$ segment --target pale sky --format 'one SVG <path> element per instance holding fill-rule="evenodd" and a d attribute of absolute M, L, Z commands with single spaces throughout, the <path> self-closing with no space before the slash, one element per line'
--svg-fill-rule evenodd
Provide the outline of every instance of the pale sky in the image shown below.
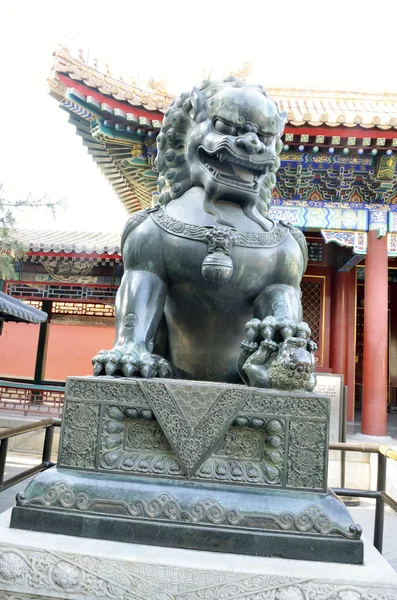
<path fill-rule="evenodd" d="M 397 29 L 397 0 L 383 0 L 375 3 L 364 0 L 301 1 L 265 0 L 197 0 L 193 2 L 178 0 L 130 0 L 63 2 L 56 0 L 0 0 L 0 178 L 9 199 L 25 198 L 30 191 L 36 198 L 45 193 L 53 199 L 65 198 L 68 209 L 58 211 L 56 220 L 44 212 L 28 211 L 18 216 L 20 226 L 27 228 L 77 229 L 91 231 L 121 231 L 127 215 L 104 177 L 88 155 L 73 127 L 67 123 L 67 115 L 47 93 L 46 80 L 50 73 L 53 50 L 68 38 L 77 58 L 79 47 L 103 65 L 110 63 L 114 77 L 121 71 L 126 81 L 134 75 L 142 88 L 146 88 L 148 79 L 167 80 L 169 92 L 177 93 L 189 89 L 206 74 L 223 77 L 246 62 L 251 62 L 252 70 L 248 80 L 265 86 L 314 87 L 323 89 L 397 91 L 397 79 L 394 52 Z"/>

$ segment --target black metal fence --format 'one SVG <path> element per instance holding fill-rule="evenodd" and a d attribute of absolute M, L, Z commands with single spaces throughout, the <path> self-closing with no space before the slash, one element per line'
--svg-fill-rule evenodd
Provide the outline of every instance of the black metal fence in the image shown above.
<path fill-rule="evenodd" d="M 33 423 L 14 428 L 11 428 L 0 431 L 0 492 L 39 472 L 43 471 L 56 464 L 51 461 L 51 456 L 55 427 L 60 427 L 61 423 L 61 419 L 57 418 L 49 418 Z M 9 443 L 9 439 L 16 436 L 32 432 L 41 429 L 45 429 L 45 432 L 43 444 L 42 459 L 41 463 L 31 468 L 27 469 L 16 475 L 4 481 L 5 470 Z"/>
<path fill-rule="evenodd" d="M 338 496 L 345 496 L 375 499 L 376 501 L 373 545 L 382 554 L 384 525 L 384 515 L 385 505 L 387 505 L 397 514 L 397 503 L 391 496 L 386 493 L 387 463 L 387 458 L 397 461 L 397 452 L 386 446 L 380 444 L 348 443 L 331 443 L 328 447 L 332 450 L 339 450 L 343 453 L 348 452 L 376 453 L 378 457 L 377 474 L 377 490 L 371 490 L 354 489 L 344 487 L 344 473 L 341 467 L 341 475 L 342 487 L 332 489 Z M 345 462 L 342 458 L 341 465 Z"/>

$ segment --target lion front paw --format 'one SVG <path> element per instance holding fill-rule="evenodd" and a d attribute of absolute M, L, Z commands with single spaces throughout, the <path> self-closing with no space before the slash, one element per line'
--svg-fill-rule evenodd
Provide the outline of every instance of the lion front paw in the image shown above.
<path fill-rule="evenodd" d="M 310 391 L 315 387 L 315 362 L 314 353 L 317 348 L 316 343 L 310 339 L 311 332 L 309 326 L 304 322 L 296 323 L 289 318 L 277 319 L 271 315 L 260 321 L 254 318 L 246 326 L 246 338 L 241 344 L 243 351 L 241 358 L 245 357 L 245 361 L 242 365 L 242 370 L 248 378 L 250 386 L 283 389 L 304 389 Z"/>
<path fill-rule="evenodd" d="M 172 377 L 172 366 L 167 360 L 157 355 L 151 353 L 145 350 L 139 350 L 135 348 L 124 347 L 118 348 L 117 347 L 111 350 L 102 350 L 91 360 L 94 367 L 94 375 L 99 376 L 103 375 L 114 376 L 135 377 L 140 376 L 146 378 L 153 378 L 155 377 L 168 378 Z"/>

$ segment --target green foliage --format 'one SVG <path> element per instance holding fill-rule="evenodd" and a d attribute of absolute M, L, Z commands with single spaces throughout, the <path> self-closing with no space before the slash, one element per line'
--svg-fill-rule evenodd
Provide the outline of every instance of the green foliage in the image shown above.
<path fill-rule="evenodd" d="M 17 221 L 15 214 L 17 210 L 48 208 L 55 218 L 55 212 L 57 207 L 62 206 L 63 201 L 59 201 L 53 202 L 45 196 L 38 199 L 33 199 L 30 194 L 25 200 L 9 201 L 6 197 L 2 187 L 0 184 L 0 279 L 13 279 L 15 276 L 15 268 L 14 270 L 15 261 L 24 258 L 24 249 L 17 239 L 17 234 L 16 229 Z"/>

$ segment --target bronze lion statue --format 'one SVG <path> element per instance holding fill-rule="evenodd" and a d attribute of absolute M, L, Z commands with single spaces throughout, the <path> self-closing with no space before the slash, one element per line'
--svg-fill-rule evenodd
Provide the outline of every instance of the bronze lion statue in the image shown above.
<path fill-rule="evenodd" d="M 280 162 L 278 155 L 282 148 L 281 138 L 286 118 L 261 87 L 230 77 L 222 81 L 204 81 L 190 92 L 181 94 L 166 112 L 162 129 L 157 138 L 157 159 L 159 200 L 155 207 L 135 213 L 127 223 L 122 238 L 122 252 L 125 272 L 116 298 L 116 340 L 113 350 L 99 352 L 93 359 L 95 375 L 163 377 L 250 384 L 285 389 L 314 389 L 314 344 L 310 339 L 310 330 L 302 320 L 300 283 L 307 263 L 306 242 L 301 232 L 281 222 L 273 222 L 267 214 Z"/>

